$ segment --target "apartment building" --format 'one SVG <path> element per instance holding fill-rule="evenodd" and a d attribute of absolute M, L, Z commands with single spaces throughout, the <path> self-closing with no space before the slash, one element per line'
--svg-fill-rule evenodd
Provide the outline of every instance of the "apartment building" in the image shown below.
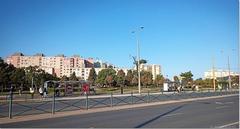
<path fill-rule="evenodd" d="M 24 54 L 20 53 L 14 53 L 14 54 L 6 58 L 6 62 L 9 64 L 11 64 L 18 68 L 20 68 L 32 66 L 39 66 L 39 68 L 40 68 L 51 74 L 53 74 L 55 73 L 58 77 L 67 76 L 69 77 L 72 73 L 81 68 L 83 68 L 93 66 L 93 64 L 94 60 L 92 58 L 86 59 L 87 60 L 81 58 L 79 55 L 75 55 L 71 57 L 67 57 L 63 55 L 51 56 L 46 56 L 42 54 L 38 54 L 31 56 L 25 56 Z M 87 64 L 84 63 L 87 62 Z"/>
<path fill-rule="evenodd" d="M 204 78 L 207 79 L 213 79 L 213 75 L 214 73 L 215 75 L 215 79 L 218 78 L 226 77 L 229 76 L 229 70 L 217 69 L 214 70 L 214 72 L 213 74 L 213 69 L 210 70 L 206 72 L 204 72 Z M 230 71 L 230 75 L 233 76 L 237 76 L 238 75 L 237 72 Z"/>
<path fill-rule="evenodd" d="M 45 56 L 44 54 L 40 53 L 36 54 L 32 56 L 27 56 L 21 53 L 14 53 L 14 54 L 6 58 L 6 62 L 13 65 L 18 68 L 20 68 L 32 66 L 37 66 L 46 72 L 50 74 L 56 74 L 57 77 L 67 76 L 68 78 L 74 71 L 76 75 L 76 76 L 82 79 L 86 80 L 88 79 L 91 68 L 94 67 L 94 64 L 99 63 L 95 69 L 97 75 L 102 70 L 107 68 L 110 64 L 106 64 L 101 61 L 94 62 L 93 58 L 82 59 L 79 55 L 75 55 L 71 57 L 67 57 L 62 54 L 54 56 Z M 141 69 L 147 70 L 153 73 L 153 75 L 154 79 L 156 75 L 161 73 L 160 72 L 160 66 L 158 65 L 148 65 L 150 66 L 145 65 L 141 65 Z M 126 76 L 129 69 L 125 68 L 119 68 L 113 67 L 117 74 L 117 72 L 122 69 L 124 72 Z"/>
<path fill-rule="evenodd" d="M 155 80 L 156 76 L 161 74 L 161 69 L 160 65 L 154 64 L 140 64 L 140 71 L 146 71 L 151 72 L 153 76 L 153 80 Z"/>

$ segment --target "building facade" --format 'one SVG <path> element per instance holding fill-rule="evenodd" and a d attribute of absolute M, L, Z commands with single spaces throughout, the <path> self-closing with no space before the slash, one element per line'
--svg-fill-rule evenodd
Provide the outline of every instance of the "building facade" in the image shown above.
<path fill-rule="evenodd" d="M 229 70 L 217 69 L 214 70 L 214 73 L 212 68 L 211 70 L 210 70 L 206 72 L 204 72 L 204 78 L 207 79 L 213 79 L 213 75 L 215 75 L 215 80 L 217 78 L 228 77 L 229 75 Z M 230 71 L 230 75 L 233 76 L 237 76 L 238 75 L 237 72 Z"/>
<path fill-rule="evenodd" d="M 50 74 L 55 74 L 59 77 L 65 76 L 69 77 L 72 73 L 83 68 L 89 68 L 94 65 L 93 64 L 94 60 L 92 59 L 84 59 L 77 55 L 75 55 L 71 57 L 67 57 L 63 55 L 51 56 L 45 56 L 42 54 L 38 54 L 31 56 L 26 56 L 21 53 L 16 53 L 6 58 L 6 63 L 11 64 L 18 68 L 22 68 L 32 66 L 37 66 L 42 69 L 46 72 Z M 87 64 L 84 63 L 87 62 Z"/>
<path fill-rule="evenodd" d="M 153 76 L 153 80 L 155 80 L 156 76 L 161 74 L 161 66 L 156 64 L 140 64 L 140 71 L 146 71 L 151 72 Z"/>
<path fill-rule="evenodd" d="M 125 75 L 127 75 L 127 71 L 131 69 L 123 68 L 118 68 L 110 64 L 104 63 L 101 61 L 96 61 L 95 62 L 93 58 L 88 58 L 86 59 L 82 58 L 78 55 L 76 55 L 69 57 L 64 56 L 63 54 L 54 56 L 45 56 L 44 54 L 40 53 L 36 54 L 32 56 L 25 56 L 24 54 L 20 53 L 16 53 L 12 55 L 8 57 L 7 57 L 5 61 L 9 64 L 11 64 L 18 68 L 22 68 L 32 66 L 37 66 L 41 69 L 50 74 L 56 74 L 57 77 L 67 76 L 68 78 L 74 71 L 76 75 L 79 78 L 86 80 L 88 79 L 91 68 L 94 67 L 97 75 L 102 70 L 108 68 L 108 66 L 112 66 L 116 73 L 116 75 L 119 70 L 124 70 Z M 152 73 L 153 77 L 153 79 L 155 79 L 157 75 L 161 74 L 161 69 L 160 65 L 151 65 L 141 64 L 140 66 L 140 70 L 148 71 Z"/>

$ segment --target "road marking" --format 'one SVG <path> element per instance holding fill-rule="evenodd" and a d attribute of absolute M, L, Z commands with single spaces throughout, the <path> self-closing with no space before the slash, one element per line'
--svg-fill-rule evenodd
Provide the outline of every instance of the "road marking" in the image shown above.
<path fill-rule="evenodd" d="M 227 102 L 224 104 L 233 104 L 235 102 Z"/>
<path fill-rule="evenodd" d="M 184 114 L 182 113 L 177 113 L 173 114 L 165 115 L 165 117 L 167 117 L 179 115 Z"/>
<path fill-rule="evenodd" d="M 220 126 L 219 128 L 224 128 L 230 126 L 235 125 L 239 123 L 239 121 L 232 123 Z"/>
<path fill-rule="evenodd" d="M 220 109 L 227 108 L 230 106 L 219 106 L 221 107 L 216 107 L 216 109 Z"/>
<path fill-rule="evenodd" d="M 214 103 L 222 105 L 224 103 L 220 102 L 216 102 Z"/>

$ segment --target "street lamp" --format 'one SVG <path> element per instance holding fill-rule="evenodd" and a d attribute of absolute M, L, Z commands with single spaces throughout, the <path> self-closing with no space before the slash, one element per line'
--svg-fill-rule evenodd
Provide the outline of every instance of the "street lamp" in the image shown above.
<path fill-rule="evenodd" d="M 228 63 L 228 78 L 229 88 L 231 91 L 232 86 L 231 85 L 231 76 L 230 65 L 229 54 L 227 59 Z M 223 50 L 221 50 L 221 53 L 223 53 Z M 232 49 L 233 52 L 235 49 Z"/>
<path fill-rule="evenodd" d="M 141 27 L 136 30 L 137 31 L 132 31 L 132 33 L 136 33 L 137 47 L 137 54 L 138 58 L 137 56 L 138 60 L 138 63 L 137 61 L 138 65 L 137 64 L 138 68 L 137 66 L 138 74 L 138 90 L 140 95 L 141 93 L 141 87 L 140 72 L 140 52 L 139 39 L 139 35 L 140 29 L 141 31 L 144 27 L 142 25 Z"/>

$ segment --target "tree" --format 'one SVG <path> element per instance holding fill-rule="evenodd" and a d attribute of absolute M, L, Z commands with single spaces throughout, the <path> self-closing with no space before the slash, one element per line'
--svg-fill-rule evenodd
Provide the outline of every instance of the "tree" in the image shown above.
<path fill-rule="evenodd" d="M 236 87 L 240 87 L 238 86 L 239 82 L 239 76 L 232 76 L 231 79 L 233 88 L 235 86 Z"/>
<path fill-rule="evenodd" d="M 182 84 L 185 85 L 191 85 L 193 82 L 193 78 L 192 80 L 193 75 L 190 70 L 189 72 L 188 70 L 188 72 L 181 73 L 180 75 L 182 78 Z"/>
<path fill-rule="evenodd" d="M 145 86 L 152 85 L 153 80 L 152 79 L 152 73 L 150 72 L 145 71 L 141 71 L 141 83 Z"/>
<path fill-rule="evenodd" d="M 75 72 L 74 72 L 70 75 L 69 80 L 72 81 L 78 81 L 78 77 L 77 79 Z"/>
<path fill-rule="evenodd" d="M 14 85 L 15 83 L 16 88 L 21 89 L 23 89 L 23 85 L 24 85 L 26 81 L 25 78 L 25 73 L 24 69 L 20 68 L 16 68 L 13 72 L 13 74 L 11 74 L 10 79 L 13 81 L 11 81 Z"/>
<path fill-rule="evenodd" d="M 164 80 L 164 79 L 163 75 L 157 75 L 154 81 L 154 84 L 158 86 L 163 86 Z"/>
<path fill-rule="evenodd" d="M 10 76 L 12 75 L 15 69 L 15 67 L 13 65 L 5 63 L 0 56 L 0 84 L 1 90 L 3 93 L 3 91 L 8 89 L 6 88 L 10 88 L 11 80 Z"/>
<path fill-rule="evenodd" d="M 116 71 L 111 68 L 106 68 L 108 69 L 104 69 L 100 71 L 99 71 L 96 82 L 100 85 L 102 86 L 103 85 L 107 85 L 105 84 L 110 85 L 112 86 L 113 85 L 116 78 L 115 79 L 116 73 Z"/>
<path fill-rule="evenodd" d="M 132 80 L 134 76 L 132 70 L 128 70 L 127 73 L 125 80 L 126 80 L 126 85 L 132 85 Z"/>
<path fill-rule="evenodd" d="M 90 71 L 89 75 L 88 80 L 91 84 L 92 85 L 94 85 L 97 78 L 97 76 L 96 72 L 94 68 L 93 67 Z"/>
<path fill-rule="evenodd" d="M 32 81 L 35 82 L 35 80 L 39 80 L 37 78 L 37 71 L 38 67 L 36 66 L 32 67 L 34 66 L 30 66 L 25 68 L 24 67 L 26 78 L 26 83 L 28 84 L 28 88 L 32 83 Z"/>
<path fill-rule="evenodd" d="M 134 76 L 131 82 L 132 85 L 136 86 L 138 83 L 138 77 L 136 76 Z"/>
<path fill-rule="evenodd" d="M 178 84 L 180 83 L 180 81 L 178 77 L 176 76 L 174 76 L 174 82 Z"/>
<path fill-rule="evenodd" d="M 125 85 L 125 74 L 123 70 L 122 69 L 118 71 L 117 76 L 117 85 L 123 87 L 121 86 Z"/>
<path fill-rule="evenodd" d="M 105 79 L 105 84 L 109 85 L 111 87 L 112 85 L 113 87 L 116 81 L 115 80 L 115 75 L 107 75 L 107 77 Z"/>
<path fill-rule="evenodd" d="M 69 81 L 69 78 L 68 77 L 64 75 L 65 76 L 61 76 L 63 77 L 59 80 L 62 81 Z"/>

